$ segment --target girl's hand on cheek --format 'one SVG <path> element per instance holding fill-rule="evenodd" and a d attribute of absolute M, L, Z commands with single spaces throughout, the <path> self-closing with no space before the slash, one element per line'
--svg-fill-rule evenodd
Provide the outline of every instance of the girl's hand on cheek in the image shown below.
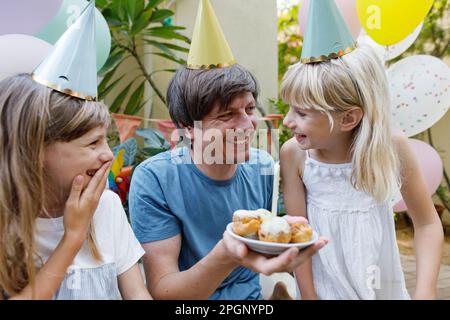
<path fill-rule="evenodd" d="M 104 164 L 95 174 L 85 189 L 82 191 L 84 178 L 81 174 L 74 179 L 69 197 L 65 204 L 64 217 L 65 236 L 78 241 L 83 242 L 86 238 L 93 215 L 98 205 L 101 196 L 105 188 L 107 179 L 112 162 L 111 161 Z"/>

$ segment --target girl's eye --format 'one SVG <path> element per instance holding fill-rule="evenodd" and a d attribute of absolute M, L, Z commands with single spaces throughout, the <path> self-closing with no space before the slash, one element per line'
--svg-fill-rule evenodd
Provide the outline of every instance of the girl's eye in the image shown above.
<path fill-rule="evenodd" d="M 296 111 L 297 114 L 302 117 L 306 116 L 306 114 L 300 111 Z"/>
<path fill-rule="evenodd" d="M 90 146 L 96 146 L 99 141 L 100 140 L 96 140 L 92 142 L 91 141 Z"/>
<path fill-rule="evenodd" d="M 248 114 L 249 113 L 250 114 L 254 112 L 256 108 L 256 106 L 250 106 L 252 107 L 247 107 L 246 109 Z"/>

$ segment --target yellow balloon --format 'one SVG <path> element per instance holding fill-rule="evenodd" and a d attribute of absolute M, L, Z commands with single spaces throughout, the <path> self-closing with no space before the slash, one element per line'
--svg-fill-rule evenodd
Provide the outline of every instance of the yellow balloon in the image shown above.
<path fill-rule="evenodd" d="M 392 45 L 401 41 L 414 31 L 417 26 L 421 23 L 428 13 L 432 6 L 434 0 L 357 0 L 357 8 L 358 14 L 361 24 L 369 36 L 378 43 L 382 45 Z"/>

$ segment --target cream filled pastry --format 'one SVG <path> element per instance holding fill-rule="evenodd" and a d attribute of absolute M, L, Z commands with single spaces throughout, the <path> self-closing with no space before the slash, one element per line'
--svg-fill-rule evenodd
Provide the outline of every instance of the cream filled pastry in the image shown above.
<path fill-rule="evenodd" d="M 260 226 L 258 234 L 259 240 L 268 242 L 287 243 L 291 242 L 291 230 L 290 226 L 286 220 L 280 217 L 273 217 L 273 218 L 265 220 Z"/>
<path fill-rule="evenodd" d="M 260 226 L 263 220 L 264 214 L 258 210 L 252 211 L 250 210 L 236 210 L 233 215 L 233 231 L 237 234 L 241 236 L 247 236 L 258 232 Z"/>
<path fill-rule="evenodd" d="M 291 240 L 292 243 L 298 243 L 310 241 L 313 235 L 313 231 L 311 227 L 306 223 L 294 223 L 290 225 L 292 237 Z"/>

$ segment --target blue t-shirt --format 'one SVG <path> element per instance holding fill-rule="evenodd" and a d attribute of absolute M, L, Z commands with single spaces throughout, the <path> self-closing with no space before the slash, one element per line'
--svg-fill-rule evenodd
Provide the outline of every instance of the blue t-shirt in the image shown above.
<path fill-rule="evenodd" d="M 224 181 L 213 180 L 202 173 L 192 162 L 189 150 L 185 147 L 159 154 L 141 163 L 134 171 L 129 194 L 129 204 L 131 223 L 136 236 L 141 243 L 146 243 L 165 239 L 181 234 L 182 238 L 181 250 L 178 261 L 180 271 L 187 270 L 208 254 L 222 237 L 228 223 L 232 222 L 232 214 L 239 209 L 253 210 L 263 208 L 270 210 L 272 200 L 273 180 L 273 160 L 267 152 L 251 148 L 249 161 L 238 165 L 235 175 L 231 179 Z M 259 275 L 243 267 L 238 267 L 225 279 L 210 298 L 227 300 L 262 299 L 259 282 Z"/>

